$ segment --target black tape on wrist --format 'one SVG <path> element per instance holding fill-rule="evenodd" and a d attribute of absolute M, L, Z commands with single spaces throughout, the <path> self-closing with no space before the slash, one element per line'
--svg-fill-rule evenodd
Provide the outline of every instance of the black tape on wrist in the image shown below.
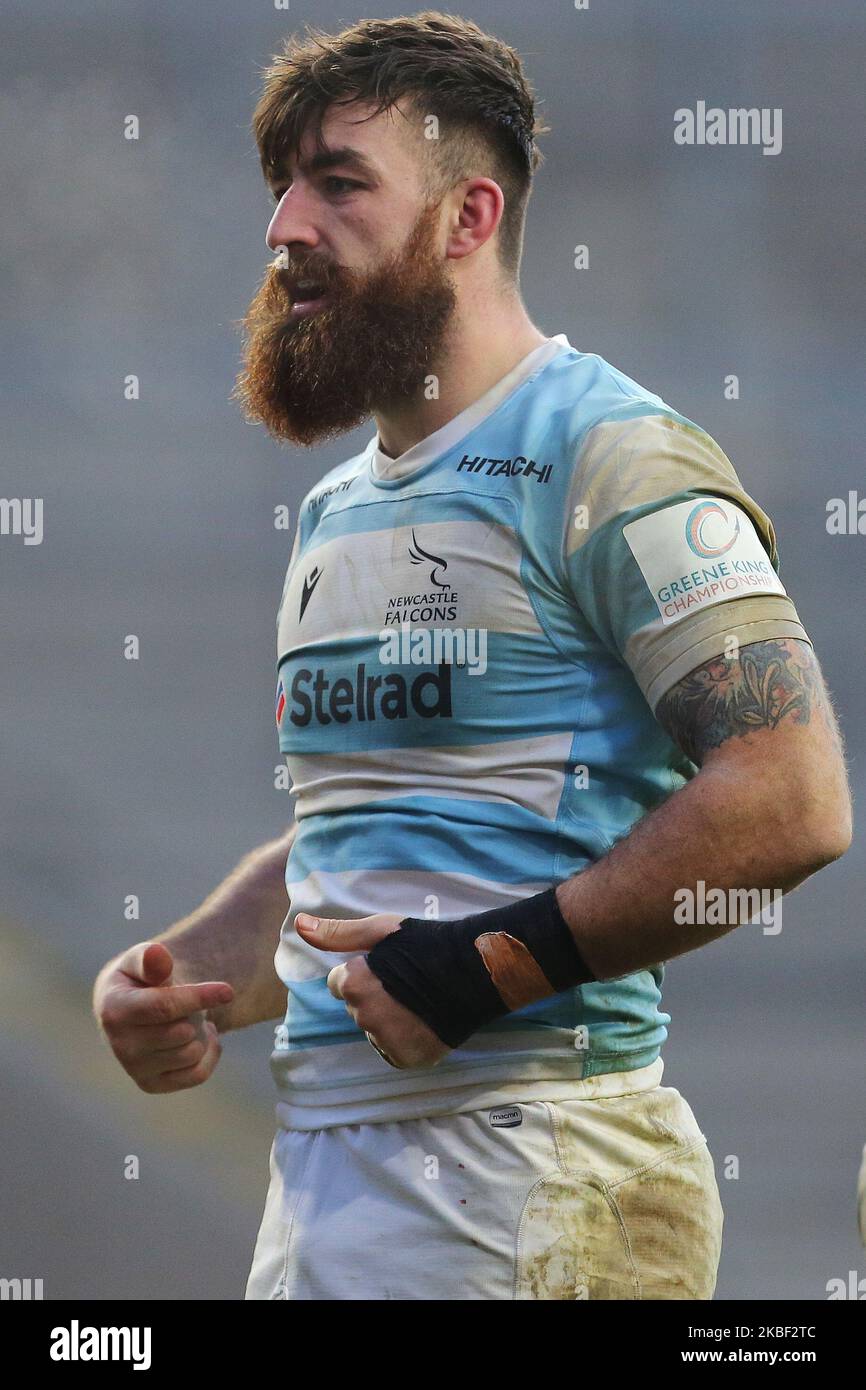
<path fill-rule="evenodd" d="M 560 911 L 553 887 L 526 900 L 461 919 L 441 922 L 407 917 L 397 930 L 376 944 L 367 956 L 367 963 L 390 994 L 427 1024 L 448 1047 L 457 1047 L 482 1026 L 534 1001 L 596 979 L 586 964 Z"/>

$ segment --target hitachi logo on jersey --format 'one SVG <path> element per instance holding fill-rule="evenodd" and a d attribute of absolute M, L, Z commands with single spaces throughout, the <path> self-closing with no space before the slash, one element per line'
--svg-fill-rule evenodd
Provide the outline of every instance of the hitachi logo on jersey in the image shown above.
<path fill-rule="evenodd" d="M 467 470 L 473 473 L 485 472 L 487 476 L 498 476 L 503 475 L 511 477 L 522 475 L 527 477 L 534 476 L 538 483 L 547 483 L 552 473 L 553 463 L 539 466 L 536 461 L 520 456 L 510 459 L 490 458 L 478 456 L 472 458 L 465 453 L 456 471 Z"/>
<path fill-rule="evenodd" d="M 339 676 L 331 680 L 322 667 L 314 671 L 303 667 L 296 672 L 291 685 L 292 708 L 288 718 L 298 727 L 305 727 L 314 720 L 320 724 L 374 721 L 379 718 L 406 719 L 411 711 L 424 718 L 452 718 L 451 666 L 443 661 L 436 671 L 424 671 L 411 680 L 397 673 L 369 676 L 362 661 L 351 676 Z"/>

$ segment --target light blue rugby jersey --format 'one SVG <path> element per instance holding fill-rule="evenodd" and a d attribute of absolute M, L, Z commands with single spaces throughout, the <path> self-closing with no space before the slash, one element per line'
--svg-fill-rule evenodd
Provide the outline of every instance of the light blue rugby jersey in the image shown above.
<path fill-rule="evenodd" d="M 736 636 L 741 643 L 772 637 L 807 637 L 779 580 L 775 538 L 768 517 L 744 492 L 728 459 L 705 432 L 596 355 L 581 353 L 560 334 L 535 349 L 480 400 L 396 460 L 381 453 L 376 435 L 364 451 L 330 471 L 303 502 L 277 620 L 277 711 L 280 746 L 291 776 L 298 830 L 285 870 L 291 904 L 275 960 L 289 999 L 272 1058 L 282 1122 L 299 1129 L 406 1113 L 407 1103 L 431 1114 L 453 1096 L 530 1098 L 583 1077 L 647 1066 L 658 1057 L 670 1018 L 660 1007 L 663 965 L 577 988 L 525 1008 L 483 1029 L 431 1071 L 398 1071 L 386 1066 L 326 986 L 326 973 L 344 957 L 308 947 L 292 928 L 298 910 L 344 919 L 382 912 L 446 919 L 523 899 L 590 866 L 695 771 L 657 722 L 652 711 L 665 691 Z"/>

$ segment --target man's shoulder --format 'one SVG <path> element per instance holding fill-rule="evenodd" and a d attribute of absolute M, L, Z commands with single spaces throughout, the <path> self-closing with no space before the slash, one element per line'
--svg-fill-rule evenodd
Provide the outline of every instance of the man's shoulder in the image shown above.
<path fill-rule="evenodd" d="M 584 432 L 594 421 L 612 415 L 620 416 L 630 411 L 670 412 L 672 408 L 661 396 L 628 375 L 598 353 L 580 351 L 571 345 L 556 356 L 539 379 L 538 386 L 558 399 L 557 404 L 564 410 L 563 421 Z"/>
<path fill-rule="evenodd" d="M 549 507 L 561 511 L 566 502 L 569 516 L 576 504 L 588 504 L 599 521 L 640 504 L 693 489 L 734 494 L 741 489 L 732 463 L 709 432 L 662 397 L 596 353 L 578 351 L 570 346 L 552 361 L 537 382 L 541 395 L 523 415 L 536 447 L 548 457 L 554 454 L 563 462 L 555 471 L 560 487 L 550 489 Z"/>
<path fill-rule="evenodd" d="M 563 353 L 557 382 L 552 383 L 560 398 L 558 414 L 562 445 L 573 467 L 573 482 L 582 489 L 596 485 L 628 495 L 632 487 L 658 486 L 664 478 L 671 490 L 701 484 L 739 484 L 731 463 L 715 439 L 705 428 L 596 353 Z"/>

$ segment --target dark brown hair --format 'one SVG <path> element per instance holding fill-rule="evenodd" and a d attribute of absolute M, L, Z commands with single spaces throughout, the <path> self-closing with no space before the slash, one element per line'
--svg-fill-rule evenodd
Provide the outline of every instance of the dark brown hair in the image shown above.
<path fill-rule="evenodd" d="M 505 271 L 516 281 L 521 257 L 525 213 L 533 174 L 543 159 L 535 138 L 550 128 L 536 121 L 534 98 L 517 52 L 464 18 L 426 10 L 413 16 L 362 20 L 334 35 L 308 28 L 304 39 L 289 38 L 265 72 L 263 91 L 253 116 L 253 128 L 265 177 L 271 179 L 285 160 L 296 156 L 303 135 L 309 127 L 318 146 L 322 145 L 321 128 L 326 108 L 358 101 L 375 103 L 374 116 L 403 99 L 419 123 L 432 114 L 438 121 L 438 138 L 421 142 L 429 151 L 424 192 L 429 199 L 438 198 L 462 179 L 483 174 L 494 179 L 503 190 L 505 204 L 498 234 L 499 259 Z"/>

